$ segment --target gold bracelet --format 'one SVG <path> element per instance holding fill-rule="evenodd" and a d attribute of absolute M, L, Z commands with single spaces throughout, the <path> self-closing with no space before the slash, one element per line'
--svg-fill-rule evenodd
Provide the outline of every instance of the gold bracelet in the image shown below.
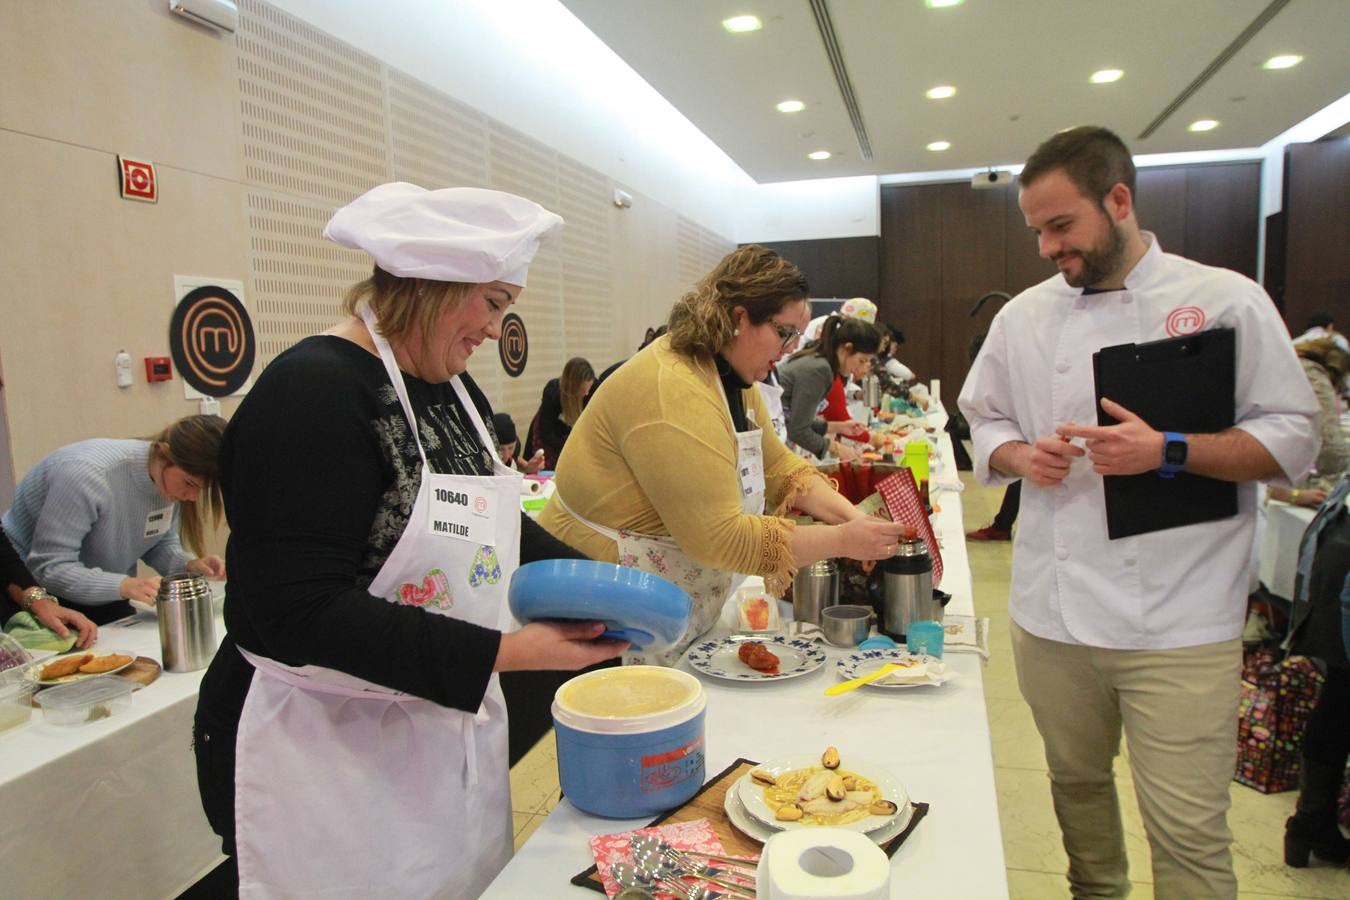
<path fill-rule="evenodd" d="M 1301 494 L 1300 489 L 1292 489 L 1291 494 L 1291 503 L 1297 504 L 1299 498 Z"/>

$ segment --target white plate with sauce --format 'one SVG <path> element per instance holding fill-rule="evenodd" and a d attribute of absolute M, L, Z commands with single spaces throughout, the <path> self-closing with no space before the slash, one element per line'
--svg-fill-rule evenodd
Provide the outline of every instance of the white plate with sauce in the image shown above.
<path fill-rule="evenodd" d="M 909 796 L 902 784 L 881 765 L 866 759 L 845 757 L 836 771 L 859 776 L 876 785 L 881 798 L 897 804 L 897 812 L 888 816 L 868 815 L 855 821 L 839 824 L 828 823 L 812 824 L 800 821 L 788 822 L 776 820 L 776 809 L 765 799 L 765 786 L 754 781 L 748 773 L 736 782 L 728 793 L 734 792 L 749 816 L 771 832 L 829 827 L 870 834 L 886 827 L 899 817 L 908 818 L 910 807 Z M 777 777 L 802 769 L 825 771 L 818 756 L 797 755 L 776 760 L 756 766 L 754 770 L 766 772 Z"/>
<path fill-rule="evenodd" d="M 750 816 L 741 802 L 733 785 L 733 789 L 727 790 L 724 796 L 724 809 L 734 827 L 744 834 L 761 843 L 767 842 L 777 831 L 767 826 Z M 867 833 L 868 838 L 879 845 L 885 845 L 899 835 L 908 827 L 915 810 L 910 804 L 901 807 L 898 815 L 880 829 Z"/>

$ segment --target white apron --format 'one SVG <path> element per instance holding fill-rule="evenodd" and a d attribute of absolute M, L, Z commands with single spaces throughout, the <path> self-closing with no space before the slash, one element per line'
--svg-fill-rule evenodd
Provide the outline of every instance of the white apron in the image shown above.
<path fill-rule="evenodd" d="M 638 534 L 627 530 L 614 530 L 583 518 L 570 508 L 558 492 L 555 496 L 569 516 L 617 543 L 619 564 L 659 575 L 681 586 L 689 595 L 692 603 L 690 624 L 677 644 L 664 652 L 626 652 L 623 657 L 624 664 L 649 664 L 674 666 L 689 646 L 716 623 L 736 576 L 698 563 L 682 551 L 670 536 Z M 754 428 L 737 434 L 737 474 L 741 495 L 741 512 L 751 515 L 762 515 L 765 507 L 765 485 L 761 428 Z M 718 385 L 726 398 L 719 378 Z"/>
<path fill-rule="evenodd" d="M 788 441 L 785 418 L 782 401 L 784 389 L 774 375 L 772 382 L 760 381 L 756 385 L 764 402 L 772 429 L 786 445 Z"/>
<path fill-rule="evenodd" d="M 256 668 L 238 728 L 235 811 L 241 898 L 477 897 L 505 865 L 514 850 L 509 791 L 506 708 L 497 674 L 493 674 L 477 715 L 452 709 L 321 666 L 289 666 L 240 649 Z M 519 474 L 505 466 L 460 379 L 452 379 L 459 401 L 494 460 L 493 476 L 442 475 L 430 472 L 404 383 L 387 342 L 365 317 L 423 456 L 420 488 L 407 527 L 368 590 L 374 595 L 493 629 L 506 622 L 506 587 L 519 562 Z M 398 648 L 372 647 L 372 652 L 397 653 Z"/>

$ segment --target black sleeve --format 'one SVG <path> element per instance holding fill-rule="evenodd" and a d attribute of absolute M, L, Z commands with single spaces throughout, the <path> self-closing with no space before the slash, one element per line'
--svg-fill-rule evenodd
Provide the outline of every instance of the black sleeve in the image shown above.
<path fill-rule="evenodd" d="M 542 395 L 538 421 L 539 437 L 542 446 L 555 458 L 560 452 L 571 430 L 559 419 L 562 411 L 560 379 L 552 379 L 546 384 Z"/>
<path fill-rule="evenodd" d="M 245 648 L 292 665 L 318 664 L 464 711 L 478 710 L 498 651 L 500 632 L 371 596 L 358 582 L 374 518 L 394 474 L 382 455 L 374 424 L 381 414 L 377 391 L 387 383 L 380 361 L 359 350 L 324 348 L 324 353 L 294 353 L 303 343 L 265 370 L 231 421 L 222 447 L 221 474 L 229 526 L 226 620 L 231 637 Z"/>
<path fill-rule="evenodd" d="M 27 567 L 0 526 L 0 582 L 5 590 L 0 590 L 0 626 L 21 609 L 10 597 L 8 589 L 11 585 L 22 591 L 37 585 L 37 581 Z"/>

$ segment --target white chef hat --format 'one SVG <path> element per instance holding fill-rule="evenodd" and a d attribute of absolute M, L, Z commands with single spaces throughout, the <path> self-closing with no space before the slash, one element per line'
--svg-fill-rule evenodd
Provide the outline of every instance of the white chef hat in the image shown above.
<path fill-rule="evenodd" d="M 877 305 L 865 297 L 855 297 L 844 302 L 839 310 L 842 316 L 856 318 L 871 323 L 875 323 L 877 315 Z"/>
<path fill-rule="evenodd" d="M 365 250 L 382 270 L 401 277 L 480 284 L 498 281 L 525 287 L 527 270 L 541 242 L 563 227 L 562 218 L 530 200 L 499 191 L 465 187 L 428 190 L 404 181 L 379 185 L 336 212 L 323 231 L 324 237 L 346 247 Z"/>

